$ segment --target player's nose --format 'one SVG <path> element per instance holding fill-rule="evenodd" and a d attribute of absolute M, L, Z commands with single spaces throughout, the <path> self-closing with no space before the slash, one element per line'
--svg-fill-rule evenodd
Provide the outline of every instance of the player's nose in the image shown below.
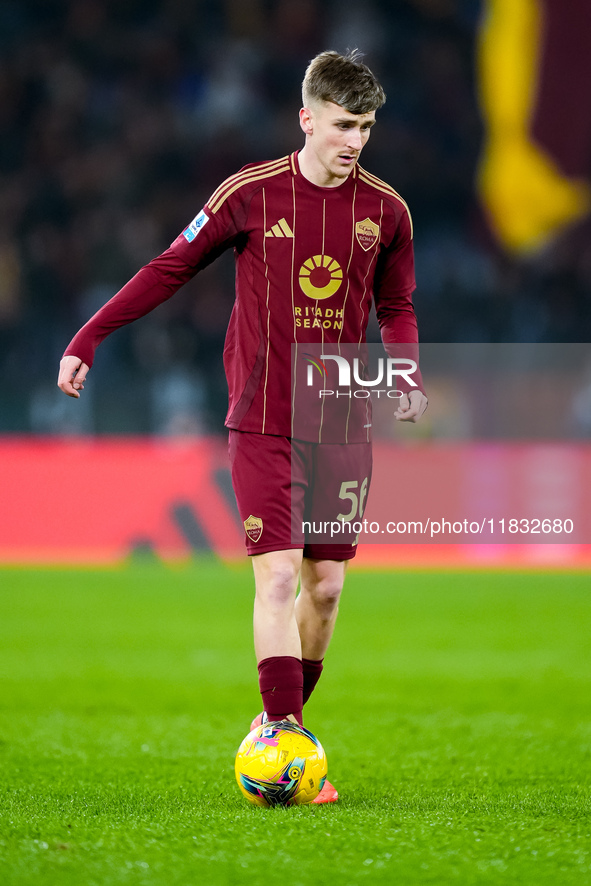
<path fill-rule="evenodd" d="M 357 151 L 361 150 L 363 144 L 360 130 L 356 129 L 350 129 L 349 132 L 348 147 L 353 150 Z"/>

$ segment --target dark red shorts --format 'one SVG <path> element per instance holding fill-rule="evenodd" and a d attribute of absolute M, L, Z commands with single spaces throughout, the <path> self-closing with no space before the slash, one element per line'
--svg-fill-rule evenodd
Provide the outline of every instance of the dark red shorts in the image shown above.
<path fill-rule="evenodd" d="M 249 555 L 288 549 L 303 549 L 304 556 L 316 559 L 344 560 L 355 557 L 358 528 L 354 525 L 361 519 L 371 477 L 371 443 L 339 444 L 316 444 L 273 435 L 263 435 L 229 430 L 229 449 L 233 485 L 240 515 L 245 527 L 245 543 Z"/>

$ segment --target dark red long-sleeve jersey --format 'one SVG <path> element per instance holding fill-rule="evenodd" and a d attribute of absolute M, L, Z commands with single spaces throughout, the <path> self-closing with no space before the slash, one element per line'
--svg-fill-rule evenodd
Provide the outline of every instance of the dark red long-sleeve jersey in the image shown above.
<path fill-rule="evenodd" d="M 352 404 L 358 414 L 346 416 L 346 432 L 324 403 L 313 420 L 297 421 L 294 393 L 297 359 L 311 345 L 363 344 L 373 297 L 385 347 L 399 343 L 417 345 L 417 326 L 411 295 L 415 287 L 411 216 L 405 202 L 389 185 L 357 166 L 342 185 L 334 188 L 318 187 L 301 174 L 296 153 L 278 160 L 246 166 L 216 189 L 204 208 L 166 251 L 139 271 L 75 336 L 65 351 L 91 366 L 97 345 L 114 330 L 150 312 L 226 249 L 234 248 L 236 263 L 236 297 L 224 348 L 224 362 L 229 390 L 229 406 L 226 423 L 230 429 L 332 442 L 361 442 L 368 439 L 367 403 Z M 417 351 L 407 347 L 405 356 L 415 356 Z"/>

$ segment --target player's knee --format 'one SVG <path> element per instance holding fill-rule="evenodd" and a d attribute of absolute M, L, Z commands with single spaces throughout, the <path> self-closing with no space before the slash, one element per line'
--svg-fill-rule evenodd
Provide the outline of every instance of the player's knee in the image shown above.
<path fill-rule="evenodd" d="M 264 573 L 257 582 L 257 596 L 268 604 L 274 607 L 292 603 L 295 597 L 298 579 L 298 571 L 290 561 L 274 561 L 267 566 Z"/>
<path fill-rule="evenodd" d="M 313 584 L 309 590 L 314 604 L 316 608 L 324 611 L 331 612 L 338 607 L 342 589 L 342 582 L 339 577 L 333 576 L 325 576 Z"/>

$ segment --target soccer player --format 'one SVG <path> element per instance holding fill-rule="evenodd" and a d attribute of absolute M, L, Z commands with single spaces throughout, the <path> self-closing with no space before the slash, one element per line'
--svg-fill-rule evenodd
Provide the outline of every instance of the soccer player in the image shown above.
<path fill-rule="evenodd" d="M 417 343 L 417 326 L 411 295 L 415 287 L 411 216 L 404 200 L 388 185 L 360 167 L 358 160 L 386 95 L 358 53 L 323 52 L 311 61 L 305 74 L 300 124 L 306 139 L 302 149 L 277 160 L 249 165 L 222 183 L 194 219 L 165 252 L 141 269 L 72 339 L 61 362 L 58 385 L 68 396 L 79 397 L 99 343 L 110 333 L 155 309 L 225 249 L 234 248 L 236 265 L 236 298 L 223 350 L 229 392 L 228 427 L 232 479 L 255 577 L 254 639 L 264 711 L 257 719 L 302 721 L 302 709 L 318 681 L 334 626 L 347 563 L 357 552 L 353 541 L 327 543 L 294 534 L 294 526 L 317 514 L 336 513 L 367 490 L 371 471 L 369 428 L 353 422 L 343 443 L 312 422 L 308 432 L 295 433 L 292 394 L 292 347 L 364 342 L 372 298 L 387 351 L 399 343 Z M 428 405 L 421 383 L 401 398 L 394 416 L 401 421 L 417 421 Z M 328 781 L 315 802 L 333 802 L 339 795 Z"/>

